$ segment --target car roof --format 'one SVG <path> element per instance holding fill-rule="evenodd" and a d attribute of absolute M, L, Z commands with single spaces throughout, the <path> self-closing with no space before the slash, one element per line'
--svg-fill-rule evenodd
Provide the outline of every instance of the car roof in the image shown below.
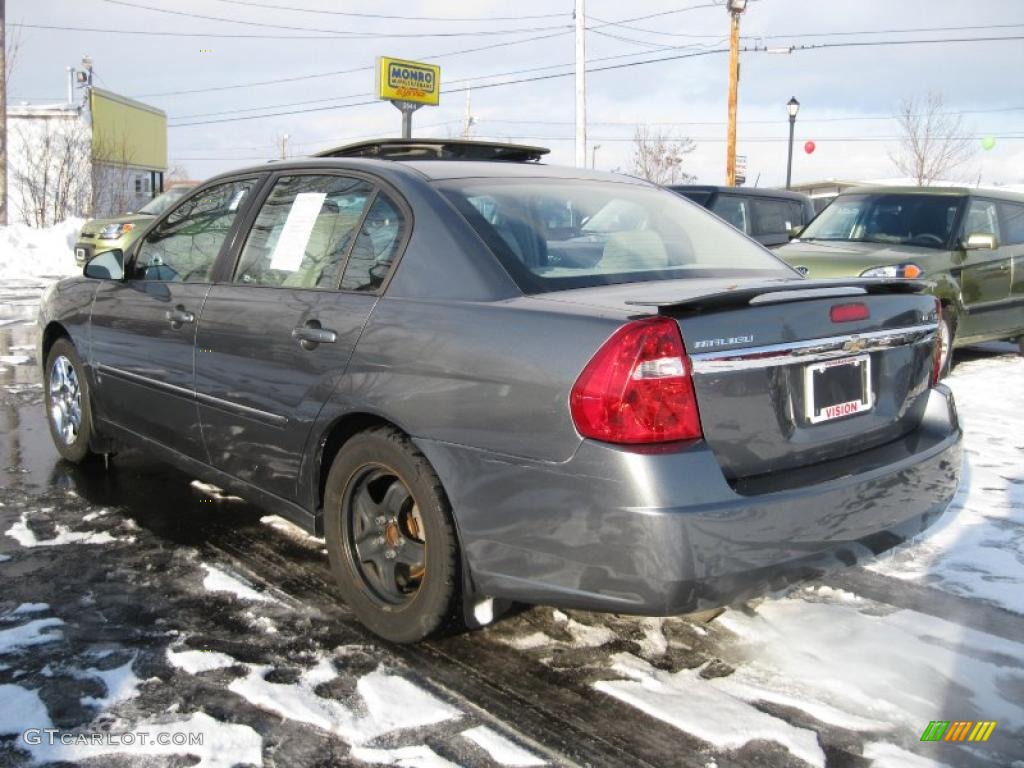
<path fill-rule="evenodd" d="M 274 161 L 260 165 L 243 167 L 211 177 L 207 182 L 253 173 L 278 172 L 292 170 L 346 170 L 361 171 L 385 177 L 395 181 L 412 176 L 430 181 L 477 178 L 544 178 L 582 180 L 600 180 L 656 187 L 643 179 L 621 174 L 533 162 L 447 160 L 387 160 L 353 157 L 334 158 L 308 157 Z"/>
<path fill-rule="evenodd" d="M 838 197 L 852 195 L 875 194 L 903 194 L 964 197 L 970 195 L 1000 199 L 1016 202 L 1024 202 L 1024 194 L 991 188 L 971 187 L 889 186 L 866 186 L 852 188 L 839 193 Z"/>
<path fill-rule="evenodd" d="M 753 198 L 783 198 L 787 200 L 796 200 L 802 202 L 808 199 L 806 195 L 790 189 L 773 189 L 760 186 L 718 186 L 714 184 L 670 184 L 669 188 L 678 193 L 686 193 L 686 191 L 702 191 L 702 193 L 725 193 L 729 195 L 747 195 Z"/>

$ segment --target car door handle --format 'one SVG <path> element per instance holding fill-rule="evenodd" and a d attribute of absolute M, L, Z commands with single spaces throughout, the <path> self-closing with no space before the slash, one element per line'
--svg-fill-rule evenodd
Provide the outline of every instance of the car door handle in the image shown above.
<path fill-rule="evenodd" d="M 185 310 L 183 306 L 179 305 L 173 309 L 165 312 L 165 317 L 174 329 L 180 328 L 184 324 L 191 324 L 195 322 L 195 315 Z"/>
<path fill-rule="evenodd" d="M 292 329 L 292 338 L 299 341 L 300 345 L 305 349 L 310 350 L 315 349 L 320 343 L 335 343 L 337 340 L 337 335 L 335 331 L 329 329 L 325 329 L 316 324 L 317 325 L 309 324 Z"/>

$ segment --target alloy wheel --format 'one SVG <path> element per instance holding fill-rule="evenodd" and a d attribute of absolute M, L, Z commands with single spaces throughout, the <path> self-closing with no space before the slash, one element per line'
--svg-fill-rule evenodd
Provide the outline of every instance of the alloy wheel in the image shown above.
<path fill-rule="evenodd" d="M 60 355 L 55 358 L 51 367 L 49 380 L 50 415 L 56 434 L 69 446 L 74 444 L 78 437 L 82 418 L 82 398 L 80 384 L 73 364 L 66 356 Z"/>

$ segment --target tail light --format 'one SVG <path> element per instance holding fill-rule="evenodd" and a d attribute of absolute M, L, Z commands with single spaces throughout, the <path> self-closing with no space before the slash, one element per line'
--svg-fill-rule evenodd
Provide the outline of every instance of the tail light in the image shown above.
<path fill-rule="evenodd" d="M 570 413 L 579 432 L 586 437 L 612 443 L 629 444 L 667 442 L 701 437 L 702 433 L 691 374 L 691 369 L 677 323 L 669 318 L 660 317 L 633 321 L 618 329 L 602 346 L 580 375 L 570 393 Z"/>
<path fill-rule="evenodd" d="M 942 334 L 942 329 L 943 319 L 941 301 L 936 298 L 936 313 L 938 325 L 936 331 L 930 385 L 934 387 L 938 382 L 941 374 L 942 360 L 942 349 L 943 345 Z"/>

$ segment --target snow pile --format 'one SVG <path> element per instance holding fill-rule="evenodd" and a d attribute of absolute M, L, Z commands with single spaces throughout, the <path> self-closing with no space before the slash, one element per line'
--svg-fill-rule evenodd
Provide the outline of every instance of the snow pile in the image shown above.
<path fill-rule="evenodd" d="M 71 218 L 50 228 L 38 229 L 22 224 L 15 224 L 0 228 L 0 279 L 11 278 L 61 277 L 79 273 L 80 268 L 76 265 L 73 248 L 85 219 Z"/>
<path fill-rule="evenodd" d="M 871 565 L 872 570 L 887 576 L 922 583 L 962 596 L 978 598 L 1024 615 L 1024 481 L 1024 418 L 1024 360 L 1012 354 L 967 361 L 957 366 L 947 382 L 956 398 L 964 433 L 965 464 L 960 489 L 945 517 L 918 541 Z"/>

